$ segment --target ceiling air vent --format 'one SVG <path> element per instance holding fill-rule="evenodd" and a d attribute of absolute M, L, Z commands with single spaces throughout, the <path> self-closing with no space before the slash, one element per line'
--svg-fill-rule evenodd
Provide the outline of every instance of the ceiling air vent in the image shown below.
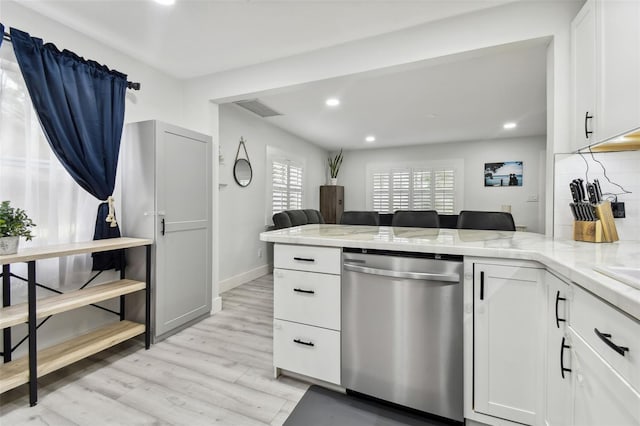
<path fill-rule="evenodd" d="M 254 113 L 263 118 L 283 115 L 262 103 L 257 99 L 252 99 L 250 100 L 244 100 L 233 102 L 233 103 Z"/>

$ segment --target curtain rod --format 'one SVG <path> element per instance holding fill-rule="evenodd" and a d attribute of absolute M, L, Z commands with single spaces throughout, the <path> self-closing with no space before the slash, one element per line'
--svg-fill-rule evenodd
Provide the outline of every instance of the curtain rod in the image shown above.
<path fill-rule="evenodd" d="M 129 89 L 136 90 L 140 90 L 141 86 L 140 82 L 135 82 L 127 81 L 127 88 Z M 10 42 L 12 42 L 10 34 L 9 34 L 5 32 L 3 34 L 3 40 Z"/>

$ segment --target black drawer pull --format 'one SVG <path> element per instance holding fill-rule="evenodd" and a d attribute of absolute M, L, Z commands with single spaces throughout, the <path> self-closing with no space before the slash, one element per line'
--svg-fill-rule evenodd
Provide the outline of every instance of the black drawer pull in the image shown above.
<path fill-rule="evenodd" d="M 311 262 L 315 262 L 315 259 L 311 258 L 307 258 L 295 257 L 293 259 L 297 261 Z"/>
<path fill-rule="evenodd" d="M 296 343 L 307 346 L 314 347 L 315 345 L 314 343 L 310 342 L 306 342 L 302 340 L 298 339 L 296 339 L 292 340 Z"/>
<path fill-rule="evenodd" d="M 484 271 L 481 271 L 480 274 L 480 300 L 484 300 Z"/>
<path fill-rule="evenodd" d="M 606 333 L 602 333 L 594 327 L 594 331 L 596 335 L 608 345 L 608 346 L 619 354 L 623 356 L 625 356 L 625 352 L 626 352 L 630 351 L 628 347 L 619 346 L 614 343 L 610 340 L 612 336 L 611 335 L 611 334 Z"/>
<path fill-rule="evenodd" d="M 570 346 L 565 344 L 565 337 L 562 338 L 560 354 L 560 359 L 561 375 L 564 380 L 565 378 L 565 372 L 571 372 L 572 370 L 564 367 L 564 363 L 563 359 L 564 355 L 564 348 L 569 349 L 572 347 Z"/>
<path fill-rule="evenodd" d="M 566 319 L 563 319 L 559 318 L 558 313 L 558 305 L 560 300 L 565 301 L 566 301 L 566 298 L 562 297 L 560 297 L 560 291 L 558 290 L 556 295 L 555 306 L 555 316 L 557 328 L 559 329 L 559 322 L 566 322 Z"/>
<path fill-rule="evenodd" d="M 589 115 L 589 114 L 588 110 L 585 114 L 584 124 L 585 136 L 586 139 L 589 139 L 590 135 L 594 132 L 588 130 L 588 128 L 587 124 L 588 120 L 593 118 L 593 115 Z"/>
<path fill-rule="evenodd" d="M 313 290 L 306 290 L 298 288 L 294 288 L 293 291 L 296 292 L 308 294 L 315 294 L 315 291 Z"/>

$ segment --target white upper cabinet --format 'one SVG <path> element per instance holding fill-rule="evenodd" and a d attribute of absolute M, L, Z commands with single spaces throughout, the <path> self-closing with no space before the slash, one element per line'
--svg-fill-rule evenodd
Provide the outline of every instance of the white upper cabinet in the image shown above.
<path fill-rule="evenodd" d="M 596 58 L 596 20 L 595 1 L 588 1 L 573 20 L 572 25 L 572 70 L 573 92 L 573 148 L 577 149 L 593 143 L 596 139 L 596 123 L 600 118 L 596 110 L 596 71 L 597 67 Z"/>
<path fill-rule="evenodd" d="M 601 118 L 598 122 L 598 139 L 605 140 L 640 127 L 640 1 L 614 1 L 609 0 L 597 2 L 599 51 L 599 79 L 601 86 L 599 93 L 599 107 L 602 111 Z"/>
<path fill-rule="evenodd" d="M 640 2 L 625 0 L 588 0 L 574 19 L 571 26 L 572 40 L 573 123 L 572 146 L 576 149 L 620 135 L 640 126 Z"/>

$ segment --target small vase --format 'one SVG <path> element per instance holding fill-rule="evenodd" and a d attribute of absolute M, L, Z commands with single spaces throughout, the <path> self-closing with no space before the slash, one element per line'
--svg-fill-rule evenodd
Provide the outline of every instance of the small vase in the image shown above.
<path fill-rule="evenodd" d="M 9 236 L 7 237 L 0 237 L 0 255 L 8 255 L 17 253 L 19 240 L 19 236 Z"/>
<path fill-rule="evenodd" d="M 330 185 L 335 186 L 337 185 L 337 178 L 331 178 L 330 181 Z"/>

